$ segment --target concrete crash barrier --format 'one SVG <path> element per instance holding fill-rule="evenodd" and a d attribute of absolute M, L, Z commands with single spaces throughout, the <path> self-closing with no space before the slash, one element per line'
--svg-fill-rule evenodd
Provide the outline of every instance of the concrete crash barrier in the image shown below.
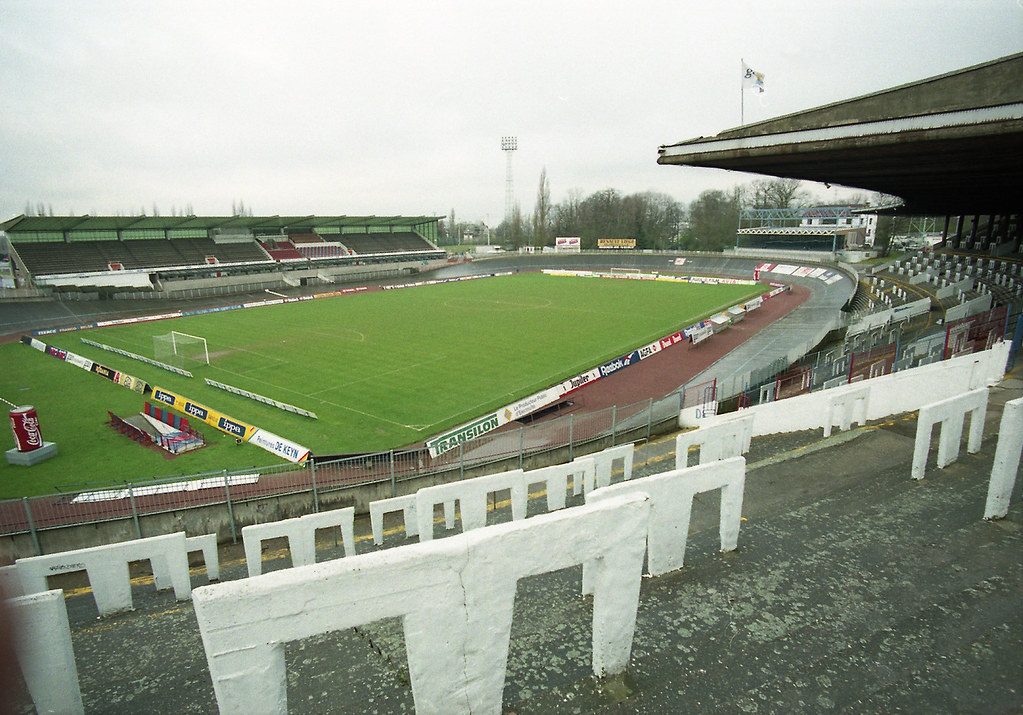
<path fill-rule="evenodd" d="M 199 536 L 186 538 L 186 553 L 193 553 L 201 550 L 209 581 L 219 580 L 219 561 L 217 539 L 216 534 L 208 534 Z"/>
<path fill-rule="evenodd" d="M 84 709 L 73 651 L 67 611 L 62 590 L 57 589 L 5 600 L 4 605 L 11 618 L 14 649 L 28 690 L 38 713 L 83 713 Z"/>
<path fill-rule="evenodd" d="M 158 590 L 169 582 L 178 601 L 190 598 L 191 588 L 184 531 L 177 533 L 46 555 L 17 559 L 15 563 L 24 594 L 40 593 L 47 590 L 47 577 L 63 573 L 86 570 L 100 616 L 131 609 L 132 603 L 129 564 L 134 561 L 150 560 Z"/>
<path fill-rule="evenodd" d="M 513 520 L 525 519 L 527 511 L 527 499 L 526 484 L 523 470 L 512 471 L 489 475 L 423 488 L 416 492 L 416 507 L 420 542 L 433 539 L 434 506 L 458 501 L 463 531 L 486 527 L 487 496 L 491 493 L 510 489 Z"/>
<path fill-rule="evenodd" d="M 588 478 L 594 479 L 595 464 L 592 458 L 584 457 L 567 464 L 546 467 L 524 473 L 528 499 L 528 487 L 535 484 L 544 484 L 547 498 L 548 511 L 565 508 L 567 492 L 567 481 L 570 476 L 574 478 L 574 483 L 580 484 Z M 419 535 L 418 514 L 416 503 L 416 494 L 378 500 L 370 503 L 369 508 L 372 531 L 375 545 L 383 544 L 383 519 L 385 514 L 402 512 L 407 537 Z M 455 499 L 447 499 L 443 502 L 446 527 L 450 530 L 454 525 L 453 519 Z M 471 480 L 462 480 L 461 484 Z M 518 504 L 513 499 L 513 505 Z"/>
<path fill-rule="evenodd" d="M 916 411 L 926 404 L 996 384 L 1003 378 L 1011 344 L 1002 340 L 987 350 L 872 378 L 861 383 L 854 383 L 753 406 L 742 411 L 754 415 L 753 436 L 800 431 L 825 427 L 826 417 L 830 419 L 833 401 L 849 393 L 857 393 L 865 388 L 869 390 L 864 419 L 868 421 L 881 419 L 902 413 Z M 714 424 L 731 416 L 723 415 L 716 417 L 706 417 L 697 422 L 680 421 L 680 427 Z"/>
<path fill-rule="evenodd" d="M 1007 516 L 1011 495 L 1015 485 L 1023 447 L 1023 397 L 1006 403 L 1000 423 L 998 441 L 993 462 L 985 508 L 984 519 L 999 519 Z"/>
<path fill-rule="evenodd" d="M 679 434 L 676 439 L 675 469 L 683 469 L 688 467 L 688 453 L 690 448 L 699 446 L 700 452 L 700 465 L 742 455 L 749 451 L 752 437 L 753 415 L 746 415 L 706 426 L 701 426 L 695 430 Z"/>
<path fill-rule="evenodd" d="M 719 528 L 721 552 L 725 552 L 737 549 L 745 482 L 746 460 L 739 456 L 688 468 L 673 470 L 598 489 L 587 495 L 587 504 L 618 498 L 630 494 L 644 494 L 649 497 L 651 513 L 647 538 L 647 557 L 649 573 L 654 577 L 683 567 L 693 503 L 696 494 L 721 489 Z M 583 570 L 583 594 L 590 593 L 592 587 L 591 564 L 585 564 Z"/>
<path fill-rule="evenodd" d="M 186 554 L 202 551 L 209 581 L 219 580 L 219 560 L 215 533 L 194 537 L 187 537 L 185 541 Z M 162 561 L 154 561 L 152 565 L 153 569 L 154 580 L 157 590 L 164 590 L 172 587 L 172 581 L 169 572 Z"/>
<path fill-rule="evenodd" d="M 967 449 L 968 453 L 977 453 L 981 447 L 984 421 L 988 400 L 988 391 L 986 387 L 926 405 L 920 408 L 915 439 L 913 461 L 911 475 L 913 479 L 923 479 L 925 472 L 927 457 L 931 442 L 932 428 L 936 422 L 941 424 L 937 461 L 938 468 L 943 468 L 956 461 L 958 457 L 966 415 L 970 414 L 970 426 Z"/>
<path fill-rule="evenodd" d="M 616 461 L 621 460 L 625 480 L 630 480 L 632 476 L 634 457 L 634 444 L 631 443 L 610 448 L 587 456 L 594 460 L 596 468 L 595 479 L 575 484 L 573 490 L 573 494 L 587 493 L 596 488 L 608 486 L 611 482 L 613 466 Z"/>
<path fill-rule="evenodd" d="M 0 567 L 0 593 L 2 593 L 4 598 L 12 598 L 24 595 L 16 565 L 13 564 Z"/>
<path fill-rule="evenodd" d="M 261 544 L 264 540 L 281 537 L 287 537 L 293 566 L 302 566 L 315 563 L 315 531 L 320 528 L 341 527 L 345 557 L 355 556 L 354 522 L 354 506 L 341 509 L 331 510 L 278 521 L 246 526 L 242 530 L 243 544 L 249 578 L 262 574 Z"/>
<path fill-rule="evenodd" d="M 567 464 L 554 465 L 525 472 L 525 482 L 527 487 L 539 483 L 544 483 L 546 492 L 547 508 L 549 512 L 565 508 L 566 504 L 568 484 L 568 478 L 572 477 L 574 486 L 581 485 L 587 481 L 594 482 L 596 477 L 596 463 L 592 457 L 580 457 Z"/>
<path fill-rule="evenodd" d="M 401 496 L 369 502 L 369 510 L 374 543 L 380 546 L 383 542 L 383 519 L 385 514 L 399 512 L 403 512 L 403 521 L 407 537 L 418 535 L 418 523 L 415 494 Z"/>
<path fill-rule="evenodd" d="M 828 395 L 827 411 L 824 426 L 824 435 L 825 439 L 830 436 L 835 425 L 839 426 L 842 431 L 848 431 L 854 421 L 861 426 L 866 424 L 869 409 L 870 389 L 869 385 L 860 385 L 847 389 L 838 394 Z"/>
<path fill-rule="evenodd" d="M 247 579 L 197 588 L 194 597 L 195 609 L 220 713 L 287 712 L 285 643 L 393 617 L 402 619 L 412 693 L 417 714 L 500 713 L 516 587 L 518 579 L 592 561 L 593 599 L 592 671 L 599 676 L 623 673 L 630 656 L 636 618 L 649 509 L 646 496 L 630 495 L 467 532 L 440 540 L 417 543 Z"/>

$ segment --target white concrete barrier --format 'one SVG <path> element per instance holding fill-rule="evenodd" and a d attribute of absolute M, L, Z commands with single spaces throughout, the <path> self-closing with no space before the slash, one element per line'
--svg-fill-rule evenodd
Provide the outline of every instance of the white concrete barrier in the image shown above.
<path fill-rule="evenodd" d="M 281 537 L 287 537 L 293 566 L 302 566 L 315 563 L 315 531 L 321 528 L 340 527 L 346 558 L 355 555 L 354 525 L 354 507 L 346 507 L 263 524 L 256 524 L 243 527 L 242 531 L 243 543 L 249 577 L 261 575 L 261 545 L 263 540 Z"/>
<path fill-rule="evenodd" d="M 198 551 L 202 552 L 208 580 L 219 580 L 220 575 L 217 539 L 216 534 L 207 534 L 194 537 L 190 537 L 186 538 L 186 553 L 192 553 Z"/>
<path fill-rule="evenodd" d="M 593 596 L 592 668 L 597 676 L 622 673 L 628 664 L 635 624 L 649 507 L 646 497 L 632 495 L 456 535 L 442 540 L 416 543 L 345 559 L 275 572 L 257 578 L 199 587 L 194 594 L 195 609 L 220 713 L 287 712 L 285 643 L 392 617 L 401 617 L 416 713 L 500 713 L 516 587 L 518 579 L 592 561 Z"/>
<path fill-rule="evenodd" d="M 614 462 L 621 460 L 624 478 L 629 481 L 632 477 L 634 458 L 634 444 L 630 443 L 606 449 L 600 452 L 591 454 L 586 456 L 593 458 L 596 466 L 595 479 L 590 481 L 584 481 L 573 486 L 573 494 L 587 493 L 596 488 L 607 486 L 611 483 Z"/>
<path fill-rule="evenodd" d="M 427 541 L 433 539 L 434 505 L 458 501 L 463 531 L 486 527 L 487 496 L 491 493 L 510 489 L 513 520 L 525 519 L 527 511 L 527 492 L 522 469 L 489 475 L 423 488 L 416 492 L 416 506 L 420 541 Z"/>
<path fill-rule="evenodd" d="M 1007 516 L 1010 499 L 1016 480 L 1023 448 L 1023 397 L 1006 403 L 1000 423 L 998 441 L 993 462 L 985 508 L 984 519 L 998 519 Z"/>
<path fill-rule="evenodd" d="M 369 503 L 369 509 L 372 533 L 375 544 L 379 545 L 383 544 L 383 520 L 385 514 L 402 511 L 404 527 L 407 538 L 418 534 L 418 523 L 416 507 L 416 497 L 414 493 L 402 496 L 377 500 Z"/>
<path fill-rule="evenodd" d="M 866 416 L 869 412 L 870 385 L 859 383 L 849 389 L 836 394 L 828 395 L 827 417 L 825 419 L 823 437 L 830 437 L 833 428 L 836 424 L 844 431 L 848 431 L 854 421 L 861 426 L 867 422 Z"/>
<path fill-rule="evenodd" d="M 3 601 L 11 619 L 13 646 L 28 690 L 38 713 L 83 713 L 84 709 L 73 651 L 67 611 L 62 590 L 50 590 Z"/>
<path fill-rule="evenodd" d="M 719 528 L 721 552 L 736 550 L 740 526 L 746 467 L 745 458 L 738 456 L 687 468 L 673 470 L 594 490 L 587 495 L 587 504 L 631 494 L 645 494 L 649 497 L 651 510 L 647 541 L 648 572 L 654 577 L 683 567 L 693 503 L 696 494 L 721 489 Z M 583 594 L 589 593 L 592 582 L 589 573 L 590 565 L 585 563 L 583 574 Z"/>
<path fill-rule="evenodd" d="M 574 484 L 582 484 L 588 479 L 595 479 L 595 463 L 592 458 L 583 457 L 566 464 L 549 466 L 524 473 L 528 500 L 528 489 L 531 485 L 543 483 L 546 493 L 548 511 L 565 508 L 566 503 L 567 481 L 571 475 Z M 378 500 L 369 504 L 371 527 L 375 544 L 379 545 L 383 543 L 383 519 L 385 514 L 402 512 L 407 536 L 419 535 L 418 513 L 416 502 L 416 494 Z M 448 529 L 453 528 L 453 519 L 455 499 L 447 499 L 443 501 L 445 522 Z M 513 499 L 513 506 L 519 503 L 517 499 Z M 459 485 L 472 480 L 464 480 Z"/>
<path fill-rule="evenodd" d="M 132 608 L 131 587 L 128 565 L 133 561 L 150 560 L 158 587 L 170 583 L 178 600 L 188 600 L 191 590 L 184 531 L 176 533 L 58 553 L 17 559 L 15 563 L 24 594 L 32 594 L 48 590 L 47 576 L 82 570 L 86 571 L 100 616 Z"/>
<path fill-rule="evenodd" d="M 553 511 L 565 508 L 566 502 L 569 476 L 573 478 L 573 487 L 584 484 L 587 480 L 593 482 L 596 478 L 596 462 L 591 456 L 577 458 L 568 464 L 554 465 L 525 472 L 524 476 L 527 490 L 529 486 L 541 482 L 545 484 L 548 511 Z"/>
<path fill-rule="evenodd" d="M 195 537 L 187 537 L 185 541 L 186 554 L 202 551 L 209 581 L 219 580 L 219 563 L 216 534 L 209 534 Z M 154 580 L 157 590 L 164 590 L 172 587 L 172 581 L 168 570 L 162 561 L 153 561 L 152 565 Z"/>
<path fill-rule="evenodd" d="M 867 387 L 870 391 L 865 418 L 870 421 L 920 409 L 923 405 L 997 383 L 1004 377 L 1010 344 L 1004 341 L 994 345 L 991 349 L 873 378 L 860 382 L 762 404 L 748 408 L 743 412 L 754 415 L 753 436 L 821 428 L 826 420 L 831 400 L 848 392 Z M 691 424 L 682 422 L 681 427 L 714 424 L 728 418 L 728 414 Z"/>
<path fill-rule="evenodd" d="M 12 598 L 24 595 L 24 594 L 15 563 L 11 565 L 0 567 L 0 591 L 5 599 Z"/>
<path fill-rule="evenodd" d="M 702 425 L 695 430 L 679 434 L 676 439 L 675 469 L 683 469 L 688 467 L 689 449 L 699 446 L 700 452 L 699 464 L 704 464 L 741 455 L 748 452 L 751 443 L 753 424 L 753 415 L 732 413 L 732 418 L 710 425 Z"/>
<path fill-rule="evenodd" d="M 928 452 L 930 447 L 932 428 L 936 422 L 941 424 L 937 461 L 937 468 L 943 468 L 957 460 L 966 414 L 970 414 L 970 427 L 967 449 L 968 453 L 976 453 L 981 447 L 984 421 L 988 399 L 988 389 L 984 388 L 920 407 L 918 418 L 911 475 L 913 479 L 920 479 L 924 477 Z"/>

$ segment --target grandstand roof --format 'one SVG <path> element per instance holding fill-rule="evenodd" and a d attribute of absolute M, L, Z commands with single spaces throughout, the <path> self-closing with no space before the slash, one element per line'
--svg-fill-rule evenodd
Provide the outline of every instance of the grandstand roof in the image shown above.
<path fill-rule="evenodd" d="M 28 232 L 85 231 L 136 229 L 153 229 L 158 230 L 189 229 L 238 228 L 254 232 L 309 231 L 317 228 L 350 226 L 359 227 L 382 226 L 386 227 L 405 226 L 436 221 L 444 217 L 422 216 L 258 216 L 203 217 L 199 216 L 164 217 L 160 216 L 22 216 L 0 223 L 0 230 L 10 233 Z"/>
<path fill-rule="evenodd" d="M 1004 214 L 1019 211 L 1018 187 L 1023 183 L 1023 52 L 1000 59 L 860 97 L 721 132 L 713 138 L 701 137 L 660 147 L 658 163 L 720 168 L 838 184 L 878 191 L 902 198 L 906 213 L 921 215 Z"/>

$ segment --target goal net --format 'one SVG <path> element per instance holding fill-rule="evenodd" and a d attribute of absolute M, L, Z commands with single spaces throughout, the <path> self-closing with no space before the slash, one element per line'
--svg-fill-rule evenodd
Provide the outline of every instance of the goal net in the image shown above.
<path fill-rule="evenodd" d="M 209 364 L 209 355 L 205 338 L 175 331 L 172 331 L 166 335 L 153 335 L 154 359 L 180 367 L 189 364 Z"/>

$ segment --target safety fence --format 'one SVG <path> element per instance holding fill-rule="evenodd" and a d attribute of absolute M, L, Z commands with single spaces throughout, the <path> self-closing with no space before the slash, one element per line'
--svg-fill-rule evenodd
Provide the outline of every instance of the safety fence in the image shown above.
<path fill-rule="evenodd" d="M 318 511 L 325 495 L 359 486 L 390 483 L 391 495 L 398 494 L 398 483 L 432 475 L 449 475 L 450 480 L 463 478 L 467 471 L 493 464 L 520 466 L 536 455 L 567 448 L 569 461 L 579 454 L 619 443 L 648 438 L 656 431 L 675 427 L 684 396 L 681 389 L 663 398 L 581 414 L 570 414 L 552 420 L 496 431 L 432 458 L 425 448 L 385 451 L 327 459 L 317 458 L 300 465 L 292 464 L 176 476 L 114 485 L 78 485 L 66 492 L 0 502 L 0 535 L 30 533 L 40 554 L 38 534 L 41 530 L 118 520 L 133 520 L 136 533 L 141 534 L 140 517 L 218 504 L 223 506 L 235 533 L 237 524 L 233 512 L 239 503 L 290 495 L 308 495 L 308 511 Z M 587 450 L 587 445 L 596 442 L 597 446 Z"/>

